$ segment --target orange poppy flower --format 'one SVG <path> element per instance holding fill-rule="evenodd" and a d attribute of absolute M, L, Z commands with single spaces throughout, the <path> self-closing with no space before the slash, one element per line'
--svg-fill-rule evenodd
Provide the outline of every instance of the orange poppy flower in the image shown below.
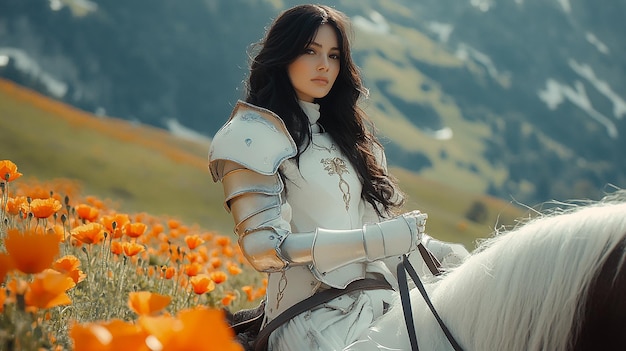
<path fill-rule="evenodd" d="M 52 262 L 59 252 L 59 240 L 57 236 L 46 234 L 40 226 L 21 233 L 18 229 L 8 229 L 4 244 L 7 251 L 13 262 L 15 267 L 22 272 L 29 274 L 38 273 L 51 266 Z"/>
<path fill-rule="evenodd" d="M 224 311 L 220 309 L 212 309 L 201 307 L 195 307 L 197 308 L 184 310 L 179 312 L 175 322 L 167 328 L 161 327 L 162 334 L 152 333 L 162 344 L 162 349 L 180 351 L 186 350 L 201 351 L 243 351 L 242 346 L 235 341 L 234 333 L 225 321 Z M 207 324 L 211 326 L 210 333 L 205 332 Z M 143 325 L 148 324 L 145 320 Z"/>
<path fill-rule="evenodd" d="M 128 305 L 131 310 L 140 315 L 149 315 L 154 314 L 162 310 L 169 304 L 171 300 L 171 296 L 162 295 L 145 291 L 141 291 L 137 292 L 133 292 L 129 293 Z"/>
<path fill-rule="evenodd" d="M 179 228 L 181 224 L 180 221 L 173 219 L 169 219 L 167 222 L 167 224 L 170 229 L 174 229 Z"/>
<path fill-rule="evenodd" d="M 99 223 L 91 222 L 93 223 L 84 224 L 77 227 L 71 230 L 71 235 L 77 240 L 83 243 L 88 244 L 96 244 L 101 242 L 104 238 L 104 227 Z"/>
<path fill-rule="evenodd" d="M 190 229 L 188 226 L 184 225 L 183 225 L 178 228 L 180 233 L 182 234 L 186 234 L 189 233 Z"/>
<path fill-rule="evenodd" d="M 227 274 L 222 271 L 216 271 L 210 273 L 210 277 L 216 284 L 220 284 L 226 281 L 227 279 Z"/>
<path fill-rule="evenodd" d="M 17 165 L 15 165 L 12 161 L 8 160 L 0 160 L 0 180 L 8 182 L 10 182 L 22 176 L 22 173 L 17 172 Z"/>
<path fill-rule="evenodd" d="M 233 257 L 234 255 L 234 251 L 232 247 L 233 246 L 224 246 L 222 249 L 222 254 L 227 257 Z"/>
<path fill-rule="evenodd" d="M 113 238 L 120 238 L 123 234 L 122 228 L 128 223 L 130 223 L 130 217 L 126 214 L 116 214 L 112 216 L 105 216 L 101 218 L 101 222 L 105 227 L 107 231 L 112 234 Z"/>
<path fill-rule="evenodd" d="M 227 265 L 227 269 L 230 275 L 237 275 L 241 273 L 242 273 L 242 269 L 237 265 L 232 263 Z"/>
<path fill-rule="evenodd" d="M 247 285 L 242 287 L 241 286 L 241 290 L 245 292 L 247 296 L 247 300 L 249 301 L 253 301 L 255 298 L 252 286 Z"/>
<path fill-rule="evenodd" d="M 190 277 L 195 276 L 199 273 L 198 272 L 202 269 L 202 266 L 200 264 L 196 263 L 192 263 L 185 266 L 185 274 Z"/>
<path fill-rule="evenodd" d="M 221 302 L 223 306 L 228 306 L 238 297 L 232 292 L 227 292 L 222 299 Z"/>
<path fill-rule="evenodd" d="M 222 266 L 222 262 L 221 258 L 217 257 L 212 257 L 210 260 L 210 264 L 214 269 L 218 268 Z"/>
<path fill-rule="evenodd" d="M 143 223 L 139 222 L 137 223 L 129 223 L 125 224 L 123 229 L 125 234 L 130 237 L 132 238 L 136 238 L 142 235 L 143 235 L 147 228 L 147 225 Z"/>
<path fill-rule="evenodd" d="M 4 305 L 7 299 L 7 292 L 5 288 L 1 288 L 0 286 L 0 313 L 3 313 L 4 307 Z"/>
<path fill-rule="evenodd" d="M 190 278 L 190 282 L 193 288 L 194 292 L 199 295 L 213 291 L 215 288 L 215 284 L 213 280 L 209 276 L 205 274 L 200 274 Z"/>
<path fill-rule="evenodd" d="M 164 267 L 166 266 L 162 267 L 166 269 L 162 270 L 164 271 L 164 274 L 163 275 L 165 279 L 170 279 L 174 276 L 176 272 L 174 267 Z"/>
<path fill-rule="evenodd" d="M 96 208 L 99 209 L 104 209 L 105 206 L 103 202 L 99 199 L 93 196 L 87 196 L 85 200 L 88 204 L 90 204 Z"/>
<path fill-rule="evenodd" d="M 124 247 L 122 243 L 118 241 L 115 241 L 111 242 L 111 251 L 113 254 L 120 255 L 123 251 L 123 247 Z"/>
<path fill-rule="evenodd" d="M 138 318 L 138 323 L 145 331 L 157 340 L 150 340 L 158 346 L 152 348 L 155 350 L 169 350 L 163 347 L 163 345 L 168 344 L 173 337 L 182 329 L 182 323 L 176 318 L 170 315 L 156 316 L 147 316 L 143 315 Z"/>
<path fill-rule="evenodd" d="M 28 208 L 28 206 L 27 197 L 23 196 L 19 196 L 14 198 L 9 197 L 4 207 L 6 212 L 11 215 L 17 215 L 20 211 L 24 212 L 24 216 L 28 212 L 23 210 L 25 204 L 26 208 Z"/>
<path fill-rule="evenodd" d="M 202 258 L 202 262 L 207 262 L 209 259 L 208 250 L 207 246 L 203 245 L 204 246 L 201 246 L 196 249 L 196 253 Z"/>
<path fill-rule="evenodd" d="M 203 262 L 203 258 L 200 254 L 195 252 L 191 252 L 186 255 L 187 260 L 191 263 L 197 263 L 201 264 Z"/>
<path fill-rule="evenodd" d="M 29 184 L 29 186 L 25 189 L 24 190 L 24 195 L 31 198 L 32 199 L 46 199 L 51 197 L 50 189 L 52 188 L 48 187 L 44 188 L 42 184 Z M 59 198 L 55 199 L 59 200 Z"/>
<path fill-rule="evenodd" d="M 57 199 L 53 198 L 47 198 L 45 199 L 33 199 L 28 207 L 24 208 L 25 212 L 31 212 L 36 218 L 43 219 L 47 218 L 51 216 L 61 209 L 62 209 L 63 205 Z"/>
<path fill-rule="evenodd" d="M 178 238 L 180 234 L 179 230 L 175 228 L 171 229 L 170 228 L 168 235 L 171 238 Z"/>
<path fill-rule="evenodd" d="M 134 216 L 133 220 L 136 222 L 145 222 L 147 219 L 148 214 L 144 212 L 142 213 L 136 213 Z"/>
<path fill-rule="evenodd" d="M 155 223 L 152 227 L 151 232 L 153 236 L 157 236 L 161 233 L 164 232 L 164 226 L 160 223 Z"/>
<path fill-rule="evenodd" d="M 72 301 L 66 293 L 66 291 L 75 286 L 74 281 L 69 277 L 52 269 L 48 269 L 37 275 L 29 286 L 29 290 L 25 293 L 25 301 L 27 306 L 36 307 L 41 309 L 45 309 L 57 306 L 71 304 Z"/>
<path fill-rule="evenodd" d="M 14 269 L 14 264 L 11 258 L 8 254 L 4 253 L 0 253 L 0 286 L 3 283 L 8 273 Z"/>
<path fill-rule="evenodd" d="M 162 242 L 158 245 L 159 247 L 158 252 L 161 254 L 166 254 L 169 252 L 170 246 L 167 242 Z"/>
<path fill-rule="evenodd" d="M 150 350 L 146 344 L 146 339 L 148 335 L 141 326 L 135 324 L 130 322 L 126 322 L 118 319 L 116 319 L 103 323 L 73 324 L 70 328 L 70 335 L 73 341 L 73 351 L 112 351 L 121 350 L 148 351 Z"/>
<path fill-rule="evenodd" d="M 131 257 L 136 255 L 144 251 L 145 251 L 145 247 L 143 245 L 135 243 L 136 242 L 126 242 L 122 243 L 123 250 L 126 256 Z"/>
<path fill-rule="evenodd" d="M 188 247 L 192 250 L 204 243 L 204 240 L 197 235 L 186 235 L 184 239 Z"/>
<path fill-rule="evenodd" d="M 79 204 L 79 205 L 75 207 L 76 212 L 79 218 L 85 220 L 92 222 L 97 218 L 99 214 L 99 210 L 96 208 L 86 204 Z"/>
<path fill-rule="evenodd" d="M 75 282 L 73 283 L 78 283 L 84 280 L 86 276 L 79 268 L 80 266 L 80 260 L 76 256 L 72 255 L 67 255 L 63 257 L 56 260 L 52 266 L 53 269 L 60 273 L 66 274 L 68 276 Z"/>
<path fill-rule="evenodd" d="M 205 232 L 203 235 L 203 239 L 206 241 L 213 240 L 213 239 L 216 234 L 213 232 Z"/>
<path fill-rule="evenodd" d="M 225 247 L 231 244 L 231 240 L 229 237 L 225 236 L 218 236 L 215 238 L 215 242 L 220 246 Z"/>

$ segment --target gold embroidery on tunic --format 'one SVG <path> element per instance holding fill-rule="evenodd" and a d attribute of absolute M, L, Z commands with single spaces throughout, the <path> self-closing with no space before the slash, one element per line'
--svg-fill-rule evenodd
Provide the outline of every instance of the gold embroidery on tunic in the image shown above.
<path fill-rule="evenodd" d="M 337 174 L 339 177 L 339 188 L 343 195 L 343 199 L 345 206 L 346 211 L 349 210 L 349 204 L 351 197 L 349 185 L 343 178 L 343 174 L 349 173 L 346 163 L 344 159 L 337 157 L 332 158 L 325 158 L 320 161 L 324 166 L 324 170 L 326 170 L 329 175 Z"/>

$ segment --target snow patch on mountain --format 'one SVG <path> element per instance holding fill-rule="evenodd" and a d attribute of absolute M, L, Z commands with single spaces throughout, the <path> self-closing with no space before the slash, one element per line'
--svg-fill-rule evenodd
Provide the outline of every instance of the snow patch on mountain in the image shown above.
<path fill-rule="evenodd" d="M 368 18 L 361 16 L 357 15 L 352 19 L 353 25 L 366 32 L 378 34 L 390 34 L 390 28 L 389 24 L 382 14 L 376 11 L 371 11 Z"/>
<path fill-rule="evenodd" d="M 557 0 L 557 1 L 562 8 L 565 13 L 570 14 L 572 9 L 571 6 L 570 0 Z"/>
<path fill-rule="evenodd" d="M 617 139 L 618 135 L 618 130 L 615 124 L 606 116 L 594 109 L 582 82 L 577 80 L 573 87 L 566 84 L 562 84 L 551 78 L 547 79 L 545 88 L 538 92 L 539 98 L 544 101 L 550 110 L 554 110 L 566 100 L 572 103 L 587 113 L 587 115 L 605 127 L 609 136 L 613 139 Z"/>
<path fill-rule="evenodd" d="M 585 37 L 588 42 L 595 46 L 597 50 L 601 53 L 608 55 L 610 52 L 608 46 L 598 39 L 594 34 L 590 32 L 586 32 L 586 33 Z"/>
<path fill-rule="evenodd" d="M 486 54 L 466 44 L 460 44 L 455 52 L 455 56 L 461 60 L 466 62 L 470 61 L 474 62 L 483 67 L 492 78 L 497 81 L 503 84 L 509 84 L 511 76 L 511 74 L 507 72 L 500 72 L 496 67 L 492 59 Z"/>
<path fill-rule="evenodd" d="M 618 119 L 622 119 L 626 114 L 626 102 L 616 93 L 613 90 L 605 81 L 599 79 L 594 72 L 591 66 L 586 64 L 580 64 L 574 60 L 570 60 L 569 63 L 570 67 L 578 74 L 589 81 L 596 89 L 613 103 L 613 114 Z"/>
<path fill-rule="evenodd" d="M 56 98 L 63 98 L 66 94 L 68 90 L 68 84 L 60 80 L 55 78 L 47 72 L 37 63 L 35 59 L 31 58 L 24 50 L 10 47 L 0 47 L 0 61 L 4 64 L 0 64 L 0 68 L 5 67 L 12 64 L 16 69 L 40 82 L 44 85 L 51 95 Z"/>
<path fill-rule="evenodd" d="M 483 12 L 487 12 L 490 8 L 494 6 L 494 1 L 492 0 L 470 0 L 470 4 L 474 7 Z"/>
<path fill-rule="evenodd" d="M 187 140 L 196 141 L 204 143 L 206 142 L 210 142 L 210 138 L 205 135 L 187 127 L 180 123 L 177 119 L 173 118 L 169 118 L 164 120 L 165 125 L 168 131 L 174 135 L 182 138 Z"/>
<path fill-rule="evenodd" d="M 451 34 L 454 30 L 454 26 L 452 24 L 433 21 L 426 24 L 426 28 L 431 32 L 437 36 L 439 42 L 443 43 L 447 43 Z"/>

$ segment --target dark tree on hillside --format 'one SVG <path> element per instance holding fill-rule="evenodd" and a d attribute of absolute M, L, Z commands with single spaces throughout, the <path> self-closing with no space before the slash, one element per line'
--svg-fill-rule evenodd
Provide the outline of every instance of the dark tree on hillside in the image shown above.
<path fill-rule="evenodd" d="M 477 223 L 483 223 L 487 220 L 488 216 L 488 210 L 486 205 L 482 202 L 477 200 L 478 201 L 474 201 L 466 213 L 465 216 L 467 219 Z"/>

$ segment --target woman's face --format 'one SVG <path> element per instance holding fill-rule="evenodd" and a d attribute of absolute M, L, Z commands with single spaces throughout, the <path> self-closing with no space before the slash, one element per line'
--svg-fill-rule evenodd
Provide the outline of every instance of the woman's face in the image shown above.
<path fill-rule="evenodd" d="M 298 98 L 303 101 L 312 102 L 316 99 L 325 97 L 331 89 L 339 73 L 340 67 L 340 51 L 337 36 L 333 27 L 329 24 L 323 24 L 319 28 L 313 40 L 303 53 L 298 57 L 287 67 L 290 80 L 296 92 Z"/>

